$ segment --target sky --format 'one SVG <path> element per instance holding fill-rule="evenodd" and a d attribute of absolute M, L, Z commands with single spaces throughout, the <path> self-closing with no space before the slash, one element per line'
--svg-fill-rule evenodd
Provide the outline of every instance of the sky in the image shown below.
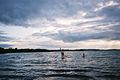
<path fill-rule="evenodd" d="M 0 0 L 0 47 L 7 48 L 45 48 L 50 49 L 63 48 L 67 48 L 74 49 L 72 48 L 89 49 L 120 49 L 120 0 Z"/>

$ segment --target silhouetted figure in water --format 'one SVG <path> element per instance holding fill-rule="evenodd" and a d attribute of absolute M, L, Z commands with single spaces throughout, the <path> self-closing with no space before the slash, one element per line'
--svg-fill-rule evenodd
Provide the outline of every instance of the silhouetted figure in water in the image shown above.
<path fill-rule="evenodd" d="M 85 54 L 83 53 L 82 57 L 85 58 Z"/>
<path fill-rule="evenodd" d="M 60 47 L 61 53 L 61 58 L 64 59 L 64 53 Z"/>

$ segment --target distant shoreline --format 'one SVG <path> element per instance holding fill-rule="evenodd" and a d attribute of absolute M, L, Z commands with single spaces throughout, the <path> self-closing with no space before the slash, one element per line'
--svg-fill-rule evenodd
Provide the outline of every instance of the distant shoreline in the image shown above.
<path fill-rule="evenodd" d="M 55 50 L 41 49 L 21 49 L 13 48 L 15 49 L 11 48 L 5 49 L 4 48 L 0 48 L 0 54 L 5 53 L 16 53 L 29 52 L 54 52 L 61 51 L 59 49 Z M 120 51 L 120 49 L 63 49 L 63 51 Z"/>

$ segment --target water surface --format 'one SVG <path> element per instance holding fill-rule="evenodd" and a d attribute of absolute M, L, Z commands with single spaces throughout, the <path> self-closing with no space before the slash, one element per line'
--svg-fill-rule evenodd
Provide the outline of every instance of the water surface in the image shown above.
<path fill-rule="evenodd" d="M 65 52 L 65 58 L 61 60 L 61 56 L 60 52 L 41 52 L 23 53 L 14 53 L 0 54 L 0 80 L 120 80 L 120 51 L 69 51 Z M 85 58 L 82 57 L 82 54 L 85 53 Z"/>

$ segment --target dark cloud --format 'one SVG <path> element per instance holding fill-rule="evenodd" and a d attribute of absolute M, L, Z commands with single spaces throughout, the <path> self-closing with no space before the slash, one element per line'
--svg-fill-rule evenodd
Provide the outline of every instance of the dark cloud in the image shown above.
<path fill-rule="evenodd" d="M 12 38 L 11 38 L 7 36 L 6 37 L 6 33 L 2 31 L 0 31 L 0 42 L 4 42 L 12 40 Z"/>
<path fill-rule="evenodd" d="M 108 18 L 111 18 L 115 20 L 118 19 L 120 22 L 120 3 L 119 5 L 109 6 L 103 8 L 99 11 L 98 12 L 99 14 L 104 16 Z"/>
<path fill-rule="evenodd" d="M 33 19 L 37 17 L 37 18 L 40 17 L 40 18 L 42 17 L 49 18 L 47 19 L 61 16 L 67 17 L 65 16 L 71 16 L 75 14 L 79 11 L 81 10 L 86 11 L 92 10 L 94 7 L 95 3 L 94 3 L 90 1 L 84 0 L 85 1 L 81 0 L 80 1 L 78 0 L 75 1 L 71 0 L 43 0 L 18 0 L 20 1 L 16 0 L 0 0 L 0 22 L 5 23 L 3 24 L 8 24 L 23 25 L 28 24 L 25 22 L 29 19 Z M 87 9 L 90 8 L 92 9 Z"/>
<path fill-rule="evenodd" d="M 120 33 L 119 32 L 111 31 L 96 32 L 88 33 L 90 32 L 84 32 L 86 33 L 82 32 L 70 32 L 60 31 L 57 33 L 34 33 L 33 36 L 39 36 L 37 37 L 42 36 L 44 36 L 52 38 L 52 39 L 61 40 L 65 42 L 73 42 L 80 41 L 95 40 L 99 39 L 114 40 L 120 40 L 120 35 L 119 37 Z"/>
<path fill-rule="evenodd" d="M 29 19 L 27 18 L 33 15 L 33 13 L 38 13 L 38 8 L 42 8 L 39 6 L 42 6 L 42 3 L 44 1 L 40 0 L 33 0 L 35 1 L 31 0 L 19 0 L 21 1 L 15 0 L 0 0 L 0 22 L 7 24 L 19 24 L 17 25 L 22 24 L 23 24 L 26 19 Z M 41 4 L 39 4 L 40 2 Z"/>
<path fill-rule="evenodd" d="M 35 15 L 43 15 L 41 14 L 40 14 L 39 10 L 43 8 L 43 4 L 47 1 L 41 0 L 33 0 L 35 1 L 31 0 L 19 0 L 21 1 L 15 0 L 0 0 L 0 22 L 4 23 L 5 24 L 9 24 L 22 25 L 26 23 L 24 22 L 28 19 L 35 17 Z"/>
<path fill-rule="evenodd" d="M 8 48 L 13 46 L 14 45 L 6 44 L 0 44 L 0 47 L 4 48 Z"/>
<path fill-rule="evenodd" d="M 0 42 L 3 41 L 4 42 L 12 40 L 10 39 L 12 38 L 5 36 L 1 36 L 0 34 Z"/>
<path fill-rule="evenodd" d="M 88 16 L 92 15 L 91 14 L 95 16 L 96 15 L 98 15 L 92 11 L 94 10 L 96 4 L 103 1 L 104 2 L 106 1 L 102 0 L 95 0 L 94 2 L 86 0 L 59 0 L 61 1 L 55 0 L 25 0 L 0 0 L 0 22 L 4 23 L 5 24 L 10 24 L 21 25 L 25 25 L 25 24 L 27 25 L 26 21 L 30 19 L 33 19 L 37 17 L 37 18 L 40 17 L 40 18 L 42 17 L 49 18 L 47 19 L 51 18 L 64 16 L 65 17 L 74 15 L 79 11 L 84 11 L 90 14 L 86 15 Z M 101 15 L 107 16 L 112 17 L 110 16 L 117 17 L 118 17 L 120 13 L 120 10 L 119 5 L 114 5 L 116 6 L 109 6 L 104 8 L 98 12 Z M 119 0 L 114 0 L 117 2 L 119 2 Z"/>
<path fill-rule="evenodd" d="M 7 33 L 3 32 L 5 31 L 0 31 L 0 42 L 9 42 L 9 41 L 14 39 L 12 38 L 7 36 Z M 12 47 L 14 45 L 8 44 L 6 44 L 0 43 L 0 47 L 5 48 Z"/>

